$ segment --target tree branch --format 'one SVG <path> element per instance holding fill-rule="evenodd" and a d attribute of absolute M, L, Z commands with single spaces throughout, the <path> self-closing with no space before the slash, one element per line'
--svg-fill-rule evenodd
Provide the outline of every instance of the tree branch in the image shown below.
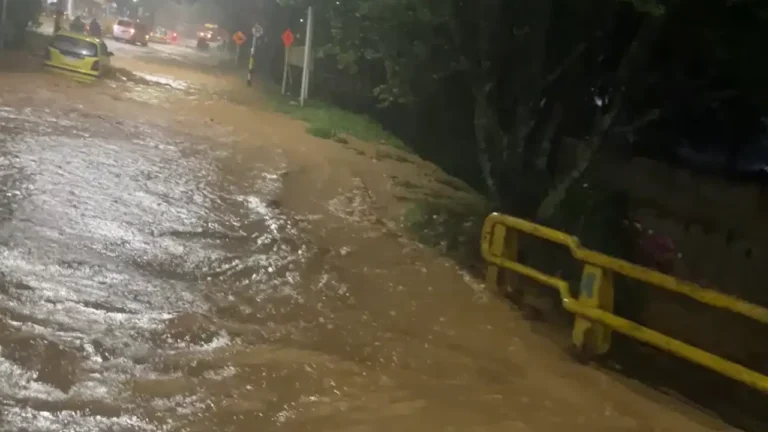
<path fill-rule="evenodd" d="M 603 143 L 605 134 L 611 127 L 617 115 L 623 106 L 625 87 L 629 80 L 631 72 L 640 58 L 646 53 L 646 48 L 662 21 L 660 16 L 649 16 L 638 31 L 617 68 L 615 84 L 609 95 L 609 105 L 604 113 L 597 107 L 591 134 L 582 152 L 578 157 L 575 167 L 567 174 L 558 181 L 541 203 L 536 213 L 538 219 L 547 219 L 551 217 L 565 198 L 569 190 L 582 176 L 590 165 L 594 155 Z"/>
<path fill-rule="evenodd" d="M 550 156 L 552 144 L 552 139 L 562 119 L 562 106 L 560 103 L 556 103 L 554 107 L 548 123 L 547 124 L 542 135 L 542 138 L 538 156 L 536 160 L 536 166 L 538 170 L 543 171 L 546 169 Z"/>
<path fill-rule="evenodd" d="M 556 70 L 551 73 L 545 78 L 541 84 L 542 89 L 547 87 L 560 77 L 565 70 L 575 63 L 575 62 L 581 55 L 585 51 L 587 44 L 583 42 L 574 47 L 571 53 L 561 64 Z"/>
<path fill-rule="evenodd" d="M 645 48 L 650 41 L 656 30 L 662 22 L 662 18 L 658 16 L 649 16 L 645 21 L 636 34 L 630 46 L 620 62 L 616 72 L 616 81 L 608 96 L 609 105 L 606 112 L 603 116 L 601 121 L 595 123 L 590 140 L 592 145 L 599 146 L 602 141 L 602 137 L 612 125 L 615 118 L 619 111 L 623 108 L 623 104 L 625 88 L 630 79 L 631 72 L 642 55 L 646 52 Z"/>
<path fill-rule="evenodd" d="M 630 124 L 625 126 L 617 127 L 613 129 L 614 132 L 623 133 L 628 133 L 632 132 L 637 129 L 645 126 L 649 123 L 659 118 L 661 110 L 656 108 L 650 110 Z"/>

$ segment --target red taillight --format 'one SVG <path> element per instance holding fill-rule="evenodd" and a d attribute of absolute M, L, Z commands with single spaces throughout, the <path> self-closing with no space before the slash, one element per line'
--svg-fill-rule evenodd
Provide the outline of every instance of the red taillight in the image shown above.
<path fill-rule="evenodd" d="M 100 63 L 99 60 L 95 60 L 97 61 L 94 61 L 91 67 L 91 70 L 94 71 L 99 71 L 100 67 Z"/>

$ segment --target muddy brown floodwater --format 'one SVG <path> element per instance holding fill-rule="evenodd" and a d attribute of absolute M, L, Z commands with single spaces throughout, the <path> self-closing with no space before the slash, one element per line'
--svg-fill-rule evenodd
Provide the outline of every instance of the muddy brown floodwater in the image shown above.
<path fill-rule="evenodd" d="M 438 170 L 408 154 L 390 158 L 372 157 L 392 150 L 355 142 L 357 151 L 304 135 L 302 124 L 216 95 L 234 83 L 224 78 L 126 59 L 124 64 L 145 75 L 87 86 L 39 73 L 0 72 L 0 273 L 0 431 L 499 431 L 510 432 L 689 431 L 729 430 L 717 420 L 619 376 L 575 364 L 557 343 L 535 334 L 524 320 L 447 258 L 408 239 L 397 220 L 403 205 L 393 177 L 439 189 Z"/>

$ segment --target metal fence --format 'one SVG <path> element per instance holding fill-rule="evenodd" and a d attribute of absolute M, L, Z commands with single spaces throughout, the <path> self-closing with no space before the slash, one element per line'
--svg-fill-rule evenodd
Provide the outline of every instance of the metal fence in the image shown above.
<path fill-rule="evenodd" d="M 562 232 L 503 214 L 493 213 L 487 217 L 482 230 L 481 247 L 482 256 L 489 264 L 485 281 L 489 287 L 498 287 L 499 271 L 503 268 L 555 289 L 559 292 L 563 308 L 576 316 L 572 337 L 574 345 L 586 356 L 595 356 L 605 354 L 611 346 L 611 333 L 616 332 L 710 369 L 718 373 L 768 393 L 768 377 L 743 366 L 614 314 L 613 310 L 614 290 L 614 276 L 619 275 L 639 281 L 649 286 L 679 294 L 705 305 L 735 313 L 764 324 L 768 324 L 768 309 L 716 291 L 610 256 L 583 248 L 577 238 Z M 584 264 L 578 295 L 574 296 L 567 281 L 522 264 L 518 260 L 518 241 L 520 232 L 568 248 L 575 259 Z"/>

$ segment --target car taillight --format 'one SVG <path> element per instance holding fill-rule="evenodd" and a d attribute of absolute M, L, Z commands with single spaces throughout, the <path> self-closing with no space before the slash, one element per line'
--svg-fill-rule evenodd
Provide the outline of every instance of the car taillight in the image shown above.
<path fill-rule="evenodd" d="M 99 71 L 100 67 L 100 62 L 99 60 L 95 60 L 91 67 L 92 72 L 93 71 Z"/>

